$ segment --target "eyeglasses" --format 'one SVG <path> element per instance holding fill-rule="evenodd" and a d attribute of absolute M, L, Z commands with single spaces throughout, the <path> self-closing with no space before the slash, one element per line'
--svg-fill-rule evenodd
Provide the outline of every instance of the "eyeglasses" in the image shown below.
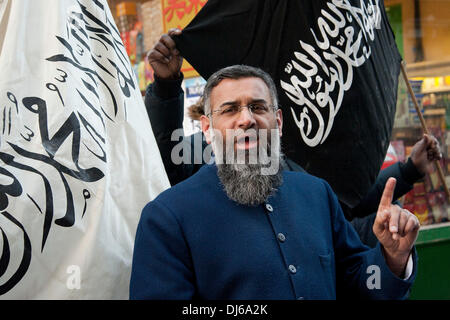
<path fill-rule="evenodd" d="M 232 117 L 240 113 L 244 107 L 248 108 L 248 109 L 252 115 L 264 115 L 270 112 L 271 109 L 275 110 L 275 106 L 270 106 L 264 103 L 251 103 L 251 104 L 239 106 L 240 105 L 224 105 L 218 109 L 213 111 L 207 115 L 208 117 L 213 114 L 218 114 L 219 116 L 223 116 Z"/>

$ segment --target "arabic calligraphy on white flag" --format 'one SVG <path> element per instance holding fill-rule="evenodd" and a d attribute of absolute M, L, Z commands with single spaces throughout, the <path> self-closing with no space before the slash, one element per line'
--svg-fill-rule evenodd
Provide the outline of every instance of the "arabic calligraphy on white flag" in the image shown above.
<path fill-rule="evenodd" d="M 169 185 L 138 86 L 106 0 L 2 0 L 0 4 L 0 159 L 0 299 L 128 299 L 129 280 L 135 231 L 142 208 Z"/>

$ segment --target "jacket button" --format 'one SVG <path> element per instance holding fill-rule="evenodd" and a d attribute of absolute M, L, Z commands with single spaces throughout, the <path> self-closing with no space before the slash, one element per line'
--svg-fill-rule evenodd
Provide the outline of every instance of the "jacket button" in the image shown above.
<path fill-rule="evenodd" d="M 282 233 L 278 233 L 277 237 L 280 242 L 285 242 L 286 238 L 284 234 Z"/>
<path fill-rule="evenodd" d="M 269 212 L 273 212 L 273 208 L 270 204 L 266 204 L 266 208 Z"/>
<path fill-rule="evenodd" d="M 296 267 L 293 265 L 289 265 L 289 267 L 288 268 L 291 273 L 294 274 L 297 272 Z"/>

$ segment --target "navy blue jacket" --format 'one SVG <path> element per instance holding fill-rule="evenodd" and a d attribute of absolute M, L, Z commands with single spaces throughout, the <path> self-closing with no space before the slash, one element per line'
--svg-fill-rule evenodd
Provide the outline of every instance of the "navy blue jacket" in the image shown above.
<path fill-rule="evenodd" d="M 222 189 L 215 165 L 204 165 L 196 174 L 162 193 L 144 208 L 136 235 L 130 287 L 130 299 L 332 299 L 343 297 L 351 297 L 381 299 L 398 299 L 405 298 L 416 274 L 416 254 L 414 249 L 413 257 L 414 265 L 412 277 L 404 281 L 392 274 L 385 262 L 380 245 L 372 249 L 363 245 L 350 223 L 345 219 L 335 194 L 325 181 L 304 173 L 283 171 L 283 185 L 265 204 L 253 207 L 240 205 L 230 200 Z M 372 265 L 379 266 L 381 289 L 368 289 L 367 282 L 371 274 L 367 269 Z"/>

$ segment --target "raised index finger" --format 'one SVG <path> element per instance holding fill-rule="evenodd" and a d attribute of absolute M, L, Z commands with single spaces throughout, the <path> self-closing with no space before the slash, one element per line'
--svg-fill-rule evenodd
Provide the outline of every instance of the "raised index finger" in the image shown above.
<path fill-rule="evenodd" d="M 379 205 L 379 209 L 389 207 L 392 203 L 395 188 L 396 184 L 396 179 L 392 177 L 390 177 L 387 181 L 382 195 L 380 201 Z"/>

